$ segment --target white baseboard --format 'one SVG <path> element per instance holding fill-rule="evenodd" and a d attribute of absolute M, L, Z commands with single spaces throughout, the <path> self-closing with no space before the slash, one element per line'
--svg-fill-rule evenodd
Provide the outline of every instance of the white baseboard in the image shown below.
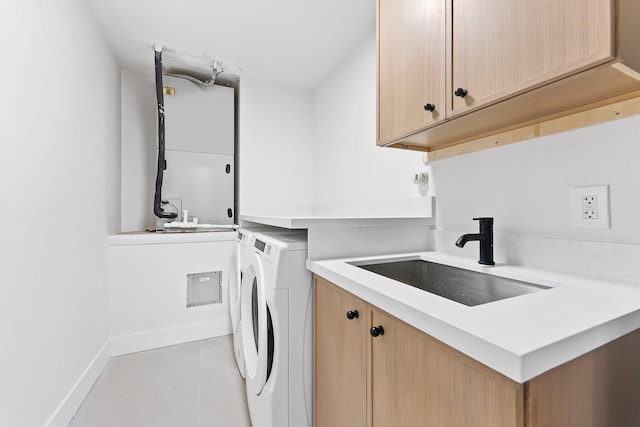
<path fill-rule="evenodd" d="M 70 422 L 109 360 L 111 355 L 110 344 L 110 340 L 107 340 L 94 358 L 51 416 L 44 425 L 47 427 L 67 427 Z"/>
<path fill-rule="evenodd" d="M 116 356 L 163 347 L 232 334 L 230 321 L 226 319 L 219 320 L 191 324 L 177 327 L 127 335 L 118 336 L 111 339 L 111 355 Z"/>

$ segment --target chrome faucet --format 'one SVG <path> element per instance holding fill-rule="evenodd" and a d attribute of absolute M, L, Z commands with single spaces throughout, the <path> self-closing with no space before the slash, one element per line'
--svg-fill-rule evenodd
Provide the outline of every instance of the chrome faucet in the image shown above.
<path fill-rule="evenodd" d="M 479 241 L 480 249 L 480 258 L 478 262 L 479 264 L 488 265 L 495 265 L 493 258 L 493 218 L 489 217 L 483 217 L 479 218 L 472 218 L 479 221 L 479 233 L 475 234 L 464 234 L 458 238 L 455 245 L 461 248 L 469 241 Z"/>

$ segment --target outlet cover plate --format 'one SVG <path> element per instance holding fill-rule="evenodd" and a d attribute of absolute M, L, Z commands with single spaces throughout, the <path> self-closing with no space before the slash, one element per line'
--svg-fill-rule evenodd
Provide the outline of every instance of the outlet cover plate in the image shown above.
<path fill-rule="evenodd" d="M 596 186 L 590 187 L 571 188 L 571 195 L 572 217 L 572 227 L 577 228 L 596 228 L 605 229 L 610 228 L 609 193 L 609 186 Z"/>

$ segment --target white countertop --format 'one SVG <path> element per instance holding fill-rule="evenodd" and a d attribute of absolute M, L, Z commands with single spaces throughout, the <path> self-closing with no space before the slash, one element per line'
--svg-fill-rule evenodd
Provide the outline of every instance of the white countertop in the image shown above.
<path fill-rule="evenodd" d="M 229 241 L 236 241 L 237 231 L 209 231 L 205 232 L 140 232 L 124 233 L 108 235 L 108 246 L 146 245 L 157 244 L 193 243 L 206 242 Z"/>
<path fill-rule="evenodd" d="M 481 266 L 473 260 L 434 252 L 307 262 L 308 269 L 370 303 L 514 380 L 523 383 L 545 372 L 622 336 L 640 327 L 640 288 L 569 276 L 509 265 Z M 349 264 L 350 261 L 397 258 L 401 260 L 417 258 L 551 287 L 545 290 L 476 306 L 470 307 L 398 282 Z"/>
<path fill-rule="evenodd" d="M 324 204 L 309 206 L 260 207 L 246 208 L 240 215 L 240 220 L 260 224 L 292 229 L 336 228 L 392 227 L 397 226 L 422 226 L 435 224 L 434 215 L 434 207 L 435 199 L 431 196 L 416 197 L 393 200 L 379 200 L 364 202 L 358 202 L 331 204 Z"/>
<path fill-rule="evenodd" d="M 299 216 L 270 216 L 248 215 L 240 215 L 241 220 L 255 223 L 284 228 L 293 229 L 330 228 L 357 227 L 380 227 L 403 226 L 421 226 L 434 224 L 433 218 L 425 217 L 375 217 L 357 216 L 351 217 L 347 216 L 321 215 Z"/>

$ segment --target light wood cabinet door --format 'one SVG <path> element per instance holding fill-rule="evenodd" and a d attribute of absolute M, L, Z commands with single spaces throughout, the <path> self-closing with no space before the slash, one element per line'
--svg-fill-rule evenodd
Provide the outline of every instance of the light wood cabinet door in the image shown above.
<path fill-rule="evenodd" d="M 488 1 L 466 0 L 447 0 L 451 2 L 452 20 L 452 36 L 451 55 L 452 67 L 451 80 L 447 98 L 450 109 L 447 116 L 453 116 L 483 106 L 611 60 L 615 57 L 614 12 L 616 1 L 608 0 L 494 0 Z M 469 93 L 463 98 L 453 95 L 458 88 L 465 89 Z"/>
<path fill-rule="evenodd" d="M 383 326 L 384 334 L 372 339 L 371 349 L 372 389 L 372 427 L 410 426 L 467 427 L 483 426 L 500 427 L 516 427 L 524 425 L 524 408 L 522 386 L 480 364 L 397 319 L 372 308 L 371 312 L 372 326 Z"/>
<path fill-rule="evenodd" d="M 366 304 L 359 299 L 339 289 L 325 280 L 315 276 L 314 281 L 315 296 L 314 307 L 314 331 L 315 338 L 314 361 L 314 427 L 365 427 L 367 411 L 367 344 L 368 340 L 366 311 Z M 359 317 L 349 320 L 346 315 L 348 311 L 357 312 Z"/>
<path fill-rule="evenodd" d="M 378 141 L 379 145 L 410 134 L 443 120 L 446 112 L 445 97 L 445 8 L 446 0 L 378 0 L 377 26 L 378 32 Z"/>
<path fill-rule="evenodd" d="M 637 389 L 640 382 L 640 329 L 633 332 L 530 380 L 527 384 L 526 414 L 528 427 L 599 427 L 604 426 L 627 427 L 636 427 L 640 425 L 640 408 Z"/>

